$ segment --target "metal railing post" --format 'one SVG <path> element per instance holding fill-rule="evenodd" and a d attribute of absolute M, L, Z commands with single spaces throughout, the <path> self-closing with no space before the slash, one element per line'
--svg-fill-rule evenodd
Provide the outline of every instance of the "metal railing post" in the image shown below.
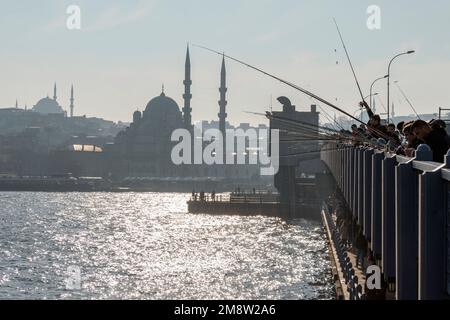
<path fill-rule="evenodd" d="M 382 271 L 385 277 L 385 280 L 391 283 L 395 281 L 395 234 L 395 174 L 396 156 L 387 156 L 382 162 L 382 242 Z"/>
<path fill-rule="evenodd" d="M 371 207 L 372 185 L 372 157 L 374 153 L 373 149 L 368 149 L 364 151 L 364 175 L 363 179 L 364 183 L 364 190 L 363 211 L 364 215 L 363 220 L 363 233 L 367 240 L 371 242 Z"/>
<path fill-rule="evenodd" d="M 447 220 L 445 184 L 442 179 L 442 175 L 441 170 L 444 165 L 431 171 L 427 171 L 420 175 L 418 183 L 419 187 L 419 207 L 418 232 L 419 236 L 418 273 L 419 273 L 418 296 L 419 300 L 438 299 L 443 299 L 447 288 L 446 278 L 447 252 Z"/>
<path fill-rule="evenodd" d="M 384 154 L 376 151 L 372 157 L 372 192 L 371 217 L 371 249 L 377 262 L 381 259 L 381 165 Z"/>

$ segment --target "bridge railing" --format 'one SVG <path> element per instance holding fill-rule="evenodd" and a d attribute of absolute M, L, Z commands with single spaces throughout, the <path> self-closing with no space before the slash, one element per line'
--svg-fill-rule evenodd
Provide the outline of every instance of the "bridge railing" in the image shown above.
<path fill-rule="evenodd" d="M 419 146 L 413 159 L 366 147 L 333 143 L 322 147 L 321 158 L 328 167 L 342 192 L 347 203 L 370 245 L 370 250 L 381 269 L 388 288 L 395 292 L 397 299 L 437 299 L 448 298 L 450 290 L 450 150 L 445 158 L 446 164 L 431 162 L 432 156 L 430 148 L 426 145 Z"/>

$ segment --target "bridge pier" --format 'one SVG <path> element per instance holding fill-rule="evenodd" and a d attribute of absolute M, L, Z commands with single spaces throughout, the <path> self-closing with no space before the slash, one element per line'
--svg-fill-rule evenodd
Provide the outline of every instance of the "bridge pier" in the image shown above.
<path fill-rule="evenodd" d="M 363 230 L 363 234 L 368 241 L 375 261 L 382 269 L 385 287 L 395 292 L 395 298 L 400 300 L 411 299 L 450 299 L 450 150 L 447 155 L 445 164 L 431 162 L 431 151 L 427 145 L 418 146 L 415 158 L 397 156 L 385 151 L 365 147 L 334 143 L 324 146 L 321 153 L 321 158 L 328 167 L 341 191 L 354 219 Z"/>

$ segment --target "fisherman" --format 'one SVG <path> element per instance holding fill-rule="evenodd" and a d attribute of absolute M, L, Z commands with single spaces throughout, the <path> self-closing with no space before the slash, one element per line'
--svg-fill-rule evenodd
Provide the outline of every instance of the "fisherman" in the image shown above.
<path fill-rule="evenodd" d="M 403 132 L 403 128 L 405 123 L 406 122 L 402 121 L 397 124 L 397 128 L 399 132 Z"/>
<path fill-rule="evenodd" d="M 405 137 L 406 141 L 406 145 L 404 146 L 400 146 L 396 151 L 397 154 L 412 157 L 414 152 L 420 144 L 420 140 L 416 137 L 412 131 L 412 125 L 414 121 L 410 121 L 410 122 L 405 123 L 403 127 L 403 134 Z"/>
<path fill-rule="evenodd" d="M 419 139 L 425 143 L 431 148 L 433 155 L 433 161 L 444 163 L 444 157 L 448 150 L 450 146 L 450 139 L 445 130 L 439 126 L 433 129 L 428 123 L 422 120 L 416 120 L 412 125 L 411 129 L 415 136 Z"/>
<path fill-rule="evenodd" d="M 395 124 L 391 123 L 387 125 L 387 136 L 389 140 L 394 146 L 399 146 L 401 143 L 400 139 L 397 133 L 396 132 L 396 128 Z"/>
<path fill-rule="evenodd" d="M 446 124 L 443 120 L 439 119 L 434 119 L 429 122 L 429 123 L 432 128 L 432 129 L 436 129 L 441 128 L 445 130 L 446 126 Z"/>

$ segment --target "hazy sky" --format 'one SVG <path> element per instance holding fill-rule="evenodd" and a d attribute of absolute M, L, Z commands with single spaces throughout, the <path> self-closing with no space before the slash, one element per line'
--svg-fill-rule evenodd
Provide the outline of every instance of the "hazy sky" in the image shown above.
<path fill-rule="evenodd" d="M 358 0 L 336 1 L 264 0 L 195 0 L 185 1 L 161 0 L 139 1 L 135 0 L 11 1 L 0 0 L 0 91 L 0 107 L 13 106 L 17 97 L 20 105 L 31 107 L 41 98 L 48 94 L 52 97 L 53 83 L 57 81 L 59 102 L 67 110 L 71 83 L 75 86 L 75 115 L 97 116 L 112 120 L 130 121 L 134 110 L 143 110 L 150 99 L 159 94 L 164 82 L 166 94 L 182 105 L 185 50 L 187 42 L 203 44 L 256 65 L 310 90 L 354 113 L 359 96 L 332 20 L 334 16 L 339 24 L 365 94 L 369 95 L 369 86 L 376 77 L 386 74 L 388 62 L 393 55 L 407 49 L 417 50 L 416 54 L 399 58 L 392 67 L 392 79 L 397 80 L 419 112 L 435 113 L 439 107 L 450 107 L 450 2 L 446 0 L 420 1 L 370 1 Z M 230 122 L 263 122 L 264 118 L 247 114 L 243 111 L 263 112 L 269 108 L 272 94 L 274 108 L 279 108 L 276 97 L 286 94 L 299 109 L 308 109 L 311 101 L 308 97 L 253 71 L 227 60 L 228 102 L 227 111 Z M 217 119 L 219 94 L 218 90 L 221 58 L 191 46 L 193 120 Z M 74 4 L 81 8 L 81 30 L 66 29 L 67 7 Z M 369 30 L 365 24 L 369 16 L 366 12 L 368 5 L 378 5 L 381 9 L 381 30 Z M 411 110 L 396 88 L 392 86 L 392 99 L 395 104 L 397 114 L 412 114 Z M 379 82 L 375 90 L 386 105 L 386 82 Z"/>

